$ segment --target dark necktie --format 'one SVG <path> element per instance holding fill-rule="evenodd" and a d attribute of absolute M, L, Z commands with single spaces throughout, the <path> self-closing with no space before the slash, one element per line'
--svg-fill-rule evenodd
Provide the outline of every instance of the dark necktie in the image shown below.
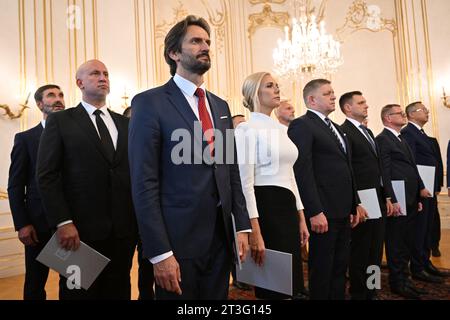
<path fill-rule="evenodd" d="M 340 140 L 336 131 L 332 125 L 331 120 L 329 118 L 325 118 L 325 121 L 331 131 L 335 137 L 342 149 L 346 154 L 346 149 L 344 144 L 342 143 L 341 138 Z"/>
<path fill-rule="evenodd" d="M 375 154 L 377 154 L 375 142 L 374 141 L 370 135 L 367 127 L 361 124 L 359 127 L 361 128 L 364 134 L 372 147 L 373 151 L 374 149 Z"/>
<path fill-rule="evenodd" d="M 420 130 L 423 135 L 427 136 L 426 133 L 425 133 L 423 128 L 420 129 Z"/>
<path fill-rule="evenodd" d="M 110 133 L 100 115 L 104 113 L 101 110 L 97 109 L 94 113 L 94 114 L 96 118 L 96 123 L 102 145 L 105 151 L 110 162 L 112 162 L 114 158 L 115 151 L 113 142 Z"/>
<path fill-rule="evenodd" d="M 205 94 L 204 90 L 200 88 L 197 88 L 194 95 L 198 97 L 198 104 L 199 116 L 201 123 L 204 135 L 209 146 L 211 156 L 214 156 L 214 135 L 212 122 L 209 114 L 206 107 Z"/>

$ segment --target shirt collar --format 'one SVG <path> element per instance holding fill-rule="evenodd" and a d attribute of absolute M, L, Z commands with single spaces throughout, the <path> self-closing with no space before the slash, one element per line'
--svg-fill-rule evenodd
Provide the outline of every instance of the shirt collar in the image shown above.
<path fill-rule="evenodd" d="M 325 118 L 327 118 L 327 116 L 326 116 L 320 112 L 309 108 L 307 110 L 312 112 L 319 116 L 321 120 L 325 122 Z"/>
<path fill-rule="evenodd" d="M 415 123 L 411 121 L 409 123 L 413 125 L 420 131 L 422 130 L 422 127 L 421 127 Z"/>
<path fill-rule="evenodd" d="M 45 129 L 46 120 L 42 119 L 44 120 L 41 120 L 41 124 L 44 129 Z"/>
<path fill-rule="evenodd" d="M 346 119 L 358 128 L 361 128 L 359 127 L 363 124 L 358 121 L 354 119 L 347 117 Z"/>
<path fill-rule="evenodd" d="M 388 127 L 383 127 L 393 133 L 398 139 L 400 135 L 400 133 L 393 129 Z"/>
<path fill-rule="evenodd" d="M 176 84 L 184 94 L 188 96 L 193 97 L 197 87 L 195 84 L 177 74 L 175 74 L 173 78 L 173 79 Z M 204 83 L 199 87 L 205 91 L 205 83 Z"/>
<path fill-rule="evenodd" d="M 90 116 L 93 115 L 93 114 L 98 108 L 82 100 L 81 102 L 82 106 L 83 106 Z M 108 111 L 108 109 L 106 105 L 98 109 L 100 110 L 106 115 Z"/>

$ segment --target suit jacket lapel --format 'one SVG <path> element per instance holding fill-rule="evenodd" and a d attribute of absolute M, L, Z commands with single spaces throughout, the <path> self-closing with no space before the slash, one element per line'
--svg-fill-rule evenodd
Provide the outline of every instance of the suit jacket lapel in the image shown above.
<path fill-rule="evenodd" d="M 194 135 L 194 122 L 199 121 L 195 115 L 185 97 L 172 78 L 166 85 L 166 91 L 168 99 L 184 119 L 188 127 Z"/>
<path fill-rule="evenodd" d="M 326 134 L 330 136 L 335 143 L 338 148 L 341 152 L 342 156 L 347 159 L 347 156 L 345 152 L 339 142 L 331 131 L 329 127 L 327 125 L 323 120 L 319 118 L 319 116 L 312 112 L 308 111 L 307 114 L 310 118 L 318 123 L 318 126 L 323 129 L 322 130 L 326 132 Z M 348 143 L 347 143 L 344 135 L 337 129 L 344 139 L 348 151 Z M 337 125 L 333 123 L 334 124 L 336 128 L 339 127 Z"/>
<path fill-rule="evenodd" d="M 101 143 L 100 138 L 95 127 L 90 118 L 88 114 L 84 108 L 81 103 L 75 108 L 74 113 L 74 119 L 77 124 L 81 129 L 86 135 L 88 139 L 94 146 L 100 152 L 107 162 L 109 162 L 108 157 Z"/>
<path fill-rule="evenodd" d="M 344 122 L 349 130 L 353 131 L 353 134 L 359 139 L 362 144 L 366 146 L 366 148 L 370 149 L 371 153 L 376 157 L 378 157 L 373 148 L 371 144 L 361 131 L 352 123 L 348 120 L 344 120 L 346 121 Z M 367 129 L 368 132 L 375 144 L 376 147 L 376 144 L 375 139 L 370 129 Z"/>

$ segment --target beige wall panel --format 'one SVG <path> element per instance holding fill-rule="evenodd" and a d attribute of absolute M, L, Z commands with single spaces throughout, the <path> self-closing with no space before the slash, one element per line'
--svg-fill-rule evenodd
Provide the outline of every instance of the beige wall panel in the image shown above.
<path fill-rule="evenodd" d="M 443 0 L 426 1 L 427 6 L 430 40 L 431 54 L 433 73 L 435 80 L 434 95 L 436 107 L 439 129 L 439 141 L 445 164 L 446 162 L 447 146 L 450 139 L 450 108 L 446 108 L 442 103 L 442 88 L 444 87 L 447 95 L 450 95 L 450 61 L 449 57 L 450 49 L 450 43 L 448 38 L 450 33 L 450 21 L 448 17 L 450 16 L 450 6 L 448 2 Z"/>

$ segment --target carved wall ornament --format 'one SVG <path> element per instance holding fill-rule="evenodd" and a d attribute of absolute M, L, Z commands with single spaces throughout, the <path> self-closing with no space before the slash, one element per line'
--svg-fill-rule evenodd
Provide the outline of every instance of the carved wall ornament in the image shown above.
<path fill-rule="evenodd" d="M 385 30 L 390 31 L 395 36 L 398 28 L 394 19 L 387 19 L 382 17 L 382 13 L 380 7 L 376 5 L 368 5 L 364 0 L 355 0 L 349 8 L 344 25 L 336 30 L 338 40 L 342 42 L 349 36 L 354 33 L 361 30 L 367 30 L 373 32 L 377 32 Z"/>

